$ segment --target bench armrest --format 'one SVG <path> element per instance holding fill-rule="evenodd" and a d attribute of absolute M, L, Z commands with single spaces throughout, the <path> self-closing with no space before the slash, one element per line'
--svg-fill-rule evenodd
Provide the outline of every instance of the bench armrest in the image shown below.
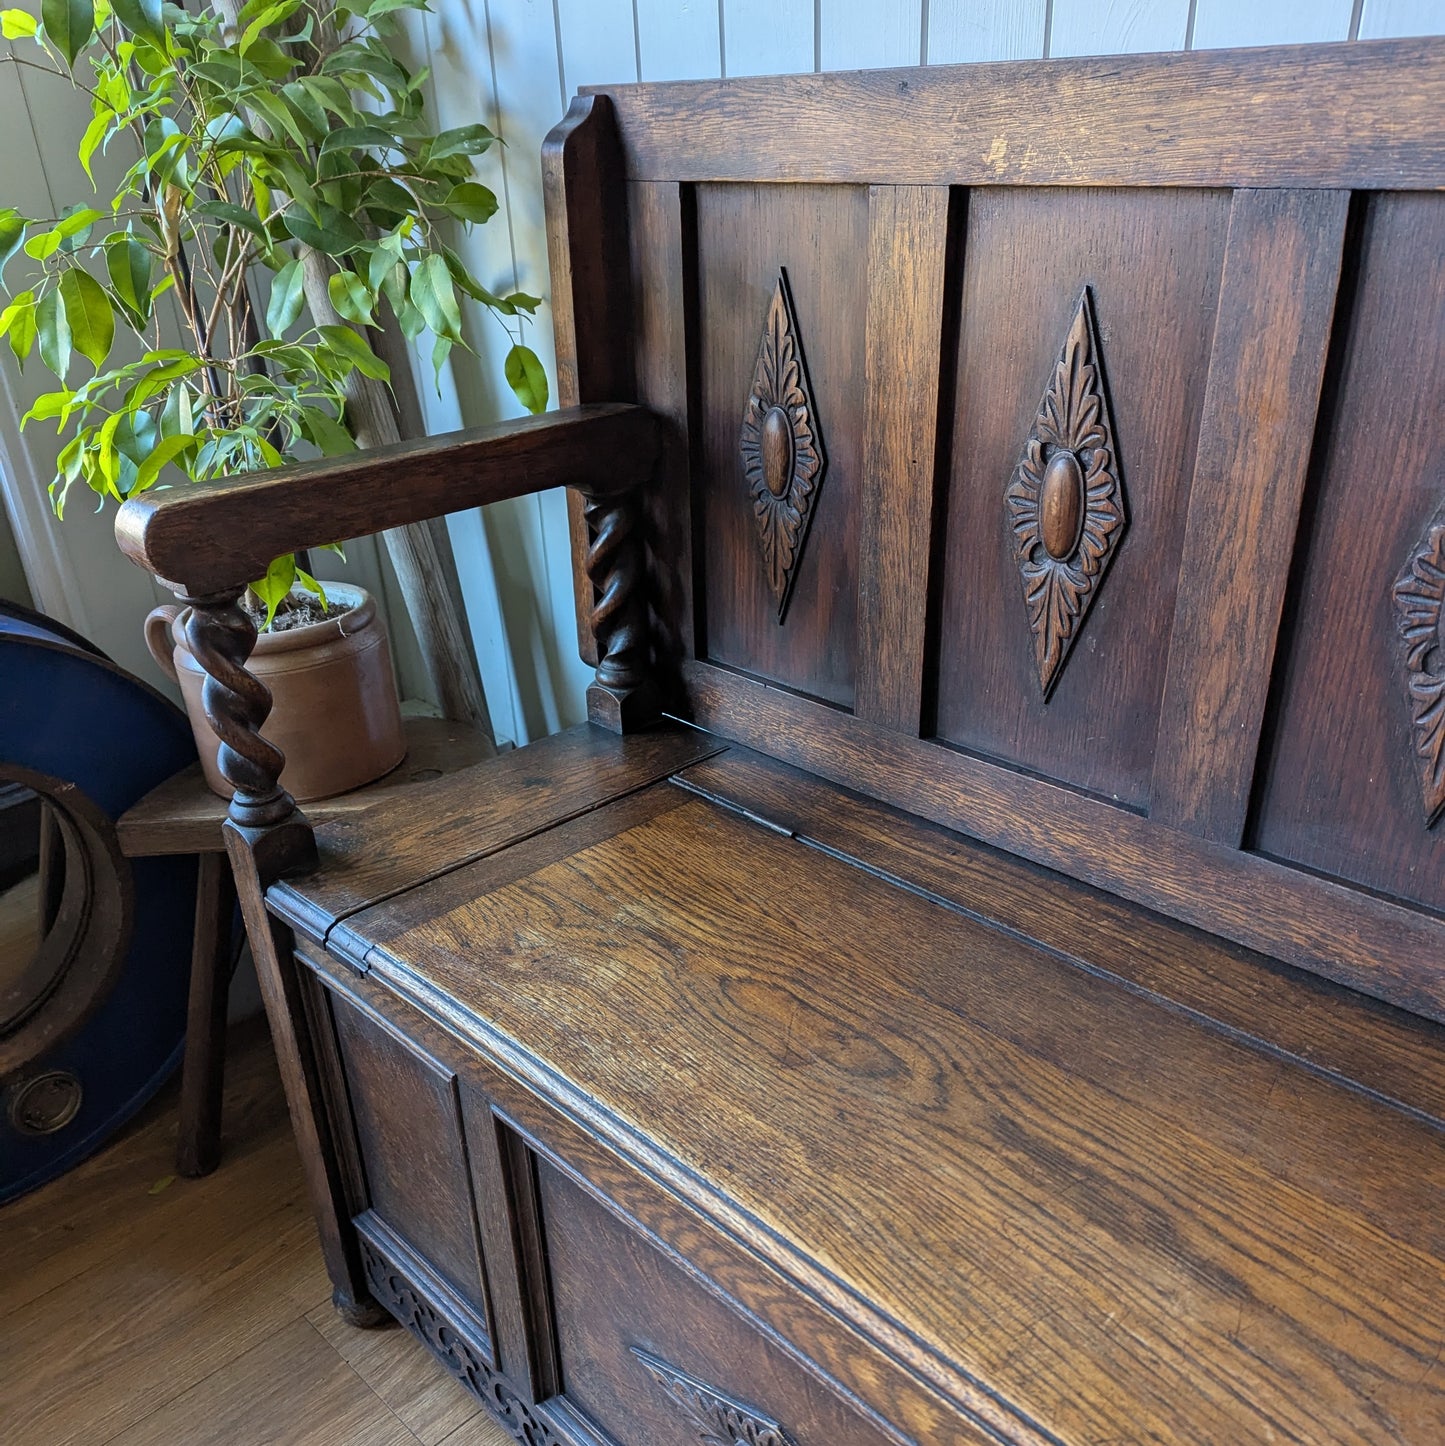
<path fill-rule="evenodd" d="M 261 885 L 316 858 L 311 829 L 279 782 L 285 756 L 260 732 L 272 705 L 269 690 L 245 668 L 257 634 L 240 601 L 250 580 L 262 575 L 275 556 L 563 485 L 575 487 L 584 497 L 588 533 L 584 567 L 600 658 L 587 701 L 592 719 L 619 732 L 646 725 L 656 716 L 656 693 L 650 682 L 636 489 L 649 478 L 659 449 L 659 420 L 645 408 L 629 404 L 594 404 L 309 464 L 149 494 L 123 504 L 115 527 L 121 548 L 191 605 L 184 624 L 187 645 L 206 675 L 201 703 L 221 743 L 217 766 L 235 790 L 226 825 Z"/>
<path fill-rule="evenodd" d="M 125 554 L 178 591 L 196 597 L 260 577 L 276 556 L 568 484 L 588 495 L 612 496 L 646 479 L 657 452 L 657 420 L 649 411 L 636 405 L 598 403 L 247 476 L 148 493 L 121 506 L 116 523 L 117 540 Z"/>

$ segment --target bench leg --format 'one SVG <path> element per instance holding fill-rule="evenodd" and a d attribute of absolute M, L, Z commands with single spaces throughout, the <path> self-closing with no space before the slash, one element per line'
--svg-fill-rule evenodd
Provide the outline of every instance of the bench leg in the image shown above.
<path fill-rule="evenodd" d="M 315 1048 L 311 1038 L 290 933 L 265 910 L 263 880 L 277 877 L 282 870 L 265 852 L 285 858 L 304 828 L 304 845 L 314 850 L 309 829 L 303 822 L 291 826 L 292 838 L 284 827 L 270 832 L 248 831 L 228 822 L 224 828 L 236 884 L 315 1219 L 322 1253 L 333 1288 L 333 1304 L 343 1319 L 356 1326 L 384 1324 L 389 1315 L 371 1296 L 352 1219 L 353 1211 L 328 1112 Z"/>
<path fill-rule="evenodd" d="M 183 1063 L 177 1165 L 179 1175 L 195 1178 L 211 1173 L 219 1163 L 232 928 L 236 895 L 228 859 L 225 853 L 204 853 L 199 859 L 186 1040 Z"/>

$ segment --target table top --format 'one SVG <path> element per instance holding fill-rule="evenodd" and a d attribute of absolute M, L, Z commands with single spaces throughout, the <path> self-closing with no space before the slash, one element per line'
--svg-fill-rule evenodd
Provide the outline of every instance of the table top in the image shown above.
<path fill-rule="evenodd" d="M 116 825 L 122 852 L 128 857 L 224 851 L 222 828 L 229 802 L 210 790 L 197 762 L 160 784 L 121 816 Z M 338 797 L 304 804 L 304 813 L 317 825 L 361 811 L 413 785 L 448 774 L 485 760 L 492 753 L 485 736 L 465 724 L 442 719 L 420 717 L 403 720 L 408 752 L 399 766 L 375 782 Z"/>

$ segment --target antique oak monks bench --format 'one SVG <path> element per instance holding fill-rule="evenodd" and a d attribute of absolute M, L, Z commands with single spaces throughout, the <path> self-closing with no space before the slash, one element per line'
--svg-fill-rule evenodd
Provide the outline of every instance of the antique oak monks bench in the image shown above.
<path fill-rule="evenodd" d="M 881 1446 L 885 1443 L 1445 1443 L 1445 423 L 1445 41 L 1400 42 L 624 87 L 582 96 L 545 146 L 561 411 L 368 456 L 135 500 L 119 524 L 128 551 L 184 594 L 235 798 L 227 830 L 338 1307 L 357 1323 L 393 1313 L 532 1446 Z M 570 483 L 581 650 L 596 666 L 588 723 L 314 832 L 279 786 L 238 592 L 279 551 Z"/>

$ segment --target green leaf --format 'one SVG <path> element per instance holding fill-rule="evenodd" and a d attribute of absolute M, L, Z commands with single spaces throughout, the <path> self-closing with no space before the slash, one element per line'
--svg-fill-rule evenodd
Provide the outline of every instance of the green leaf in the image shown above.
<path fill-rule="evenodd" d="M 292 81 L 282 87 L 281 96 L 309 132 L 311 139 L 323 138 L 328 132 L 329 126 L 326 111 L 315 94 L 299 81 Z"/>
<path fill-rule="evenodd" d="M 139 466 L 136 478 L 130 490 L 130 496 L 147 490 L 156 482 L 165 466 L 178 459 L 197 445 L 197 437 L 186 433 L 178 433 L 167 437 L 156 444 Z"/>
<path fill-rule="evenodd" d="M 27 222 L 15 208 L 7 207 L 0 210 L 0 271 L 20 246 L 24 238 Z"/>
<path fill-rule="evenodd" d="M 329 608 L 329 604 L 322 583 L 298 566 L 296 570 L 297 579 L 301 587 L 317 597 L 323 609 Z"/>
<path fill-rule="evenodd" d="M 370 378 L 390 382 L 390 372 L 385 362 L 376 356 L 364 339 L 345 326 L 326 325 L 318 328 L 319 333 L 332 350 L 348 364 Z"/>
<path fill-rule="evenodd" d="M 451 277 L 443 257 L 435 253 L 424 258 L 412 274 L 409 293 L 412 302 L 420 312 L 427 325 L 438 335 L 454 341 L 460 341 L 460 313 Z"/>
<path fill-rule="evenodd" d="M 304 407 L 299 414 L 304 434 L 327 456 L 343 455 L 357 450 L 357 444 L 345 427 L 335 418 L 318 408 Z"/>
<path fill-rule="evenodd" d="M 350 217 L 333 207 L 322 204 L 319 208 L 317 221 L 298 213 L 294 206 L 287 210 L 283 219 L 286 230 L 295 238 L 317 250 L 336 256 L 344 255 L 364 244 L 366 238 L 359 225 Z"/>
<path fill-rule="evenodd" d="M 106 241 L 105 252 L 107 273 L 113 289 L 119 300 L 143 327 L 148 321 L 151 307 L 150 298 L 151 254 L 146 247 L 129 235 L 118 234 Z"/>
<path fill-rule="evenodd" d="M 260 10 L 245 28 L 236 49 L 240 55 L 245 56 L 264 29 L 285 19 L 298 8 L 299 0 L 282 0 L 282 3 L 269 4 Z"/>
<path fill-rule="evenodd" d="M 33 291 L 28 290 L 19 294 L 0 314 L 0 337 L 5 336 L 16 322 L 22 311 L 33 309 L 34 303 Z"/>
<path fill-rule="evenodd" d="M 447 336 L 437 336 L 434 341 L 432 353 L 432 361 L 434 372 L 434 380 L 440 395 L 440 378 L 442 370 L 448 359 L 454 344 Z"/>
<path fill-rule="evenodd" d="M 20 311 L 15 312 L 8 325 L 8 337 L 12 352 L 21 368 L 35 345 L 38 331 L 35 306 L 28 301 Z M 34 293 L 24 292 L 23 298 L 31 298 Z M 22 298 L 17 298 L 18 306 Z"/>
<path fill-rule="evenodd" d="M 131 33 L 150 41 L 158 48 L 164 50 L 165 31 L 162 15 L 162 0 L 111 0 L 115 15 Z"/>
<path fill-rule="evenodd" d="M 55 375 L 63 380 L 68 369 L 72 348 L 71 333 L 60 292 L 56 289 L 48 292 L 37 305 L 35 315 L 42 361 Z"/>
<path fill-rule="evenodd" d="M 336 128 L 328 133 L 320 148 L 320 155 L 326 155 L 338 150 L 380 149 L 384 151 L 397 148 L 393 134 L 374 125 L 359 125 Z"/>
<path fill-rule="evenodd" d="M 331 301 L 336 310 L 344 319 L 360 325 L 373 326 L 377 324 L 372 312 L 375 300 L 374 294 L 360 277 L 348 270 L 340 270 L 328 279 L 328 290 Z"/>
<path fill-rule="evenodd" d="M 60 50 L 69 65 L 73 67 L 77 56 L 90 38 L 94 29 L 94 12 L 92 0 L 41 0 L 41 16 L 46 38 Z"/>
<path fill-rule="evenodd" d="M 67 253 L 73 253 L 85 244 L 96 221 L 103 219 L 102 214 L 92 208 L 73 206 L 65 209 L 55 229 L 56 234 L 61 237 L 61 249 Z"/>
<path fill-rule="evenodd" d="M 6 40 L 34 37 L 37 31 L 37 23 L 33 16 L 20 9 L 7 9 L 0 12 L 0 32 Z"/>
<path fill-rule="evenodd" d="M 427 161 L 435 161 L 458 155 L 478 155 L 487 151 L 497 138 L 486 126 L 475 124 L 443 131 L 436 136 L 427 150 Z"/>
<path fill-rule="evenodd" d="M 504 369 L 506 380 L 521 403 L 533 414 L 542 413 L 546 408 L 549 394 L 546 373 L 532 349 L 522 345 L 513 345 L 505 360 Z"/>
<path fill-rule="evenodd" d="M 292 259 L 273 278 L 271 292 L 266 314 L 266 324 L 271 336 L 279 340 L 299 317 L 304 301 L 304 280 L 301 261 Z"/>
<path fill-rule="evenodd" d="M 97 371 L 109 354 L 114 337 L 114 316 L 110 301 L 101 285 L 85 271 L 77 267 L 67 271 L 60 281 L 59 292 L 62 299 L 74 349 L 91 361 Z"/>
<path fill-rule="evenodd" d="M 261 239 L 266 240 L 265 228 L 255 214 L 247 209 L 229 202 L 217 200 L 210 200 L 198 203 L 191 208 L 194 213 L 217 219 L 242 228 Z"/>
<path fill-rule="evenodd" d="M 530 314 L 534 314 L 541 303 L 541 298 L 521 292 L 515 292 L 503 298 L 504 303 L 516 310 L 522 310 Z"/>
<path fill-rule="evenodd" d="M 454 217 L 472 224 L 484 224 L 497 212 L 498 204 L 495 194 L 488 188 L 476 182 L 464 182 L 453 187 L 444 203 L 444 209 Z"/>
<path fill-rule="evenodd" d="M 37 260 L 43 261 L 53 254 L 60 246 L 63 239 L 57 228 L 33 235 L 25 242 L 24 247 L 26 254 Z"/>
<path fill-rule="evenodd" d="M 297 576 L 294 554 L 286 554 L 271 563 L 264 578 L 250 584 L 251 589 L 263 603 L 267 610 L 264 628 L 269 631 L 277 608 L 290 592 Z"/>
<path fill-rule="evenodd" d="M 270 121 L 273 137 L 278 137 L 284 131 L 304 153 L 309 145 L 309 138 L 298 122 L 297 118 L 281 98 L 262 88 L 252 90 L 246 102 Z"/>
<path fill-rule="evenodd" d="M 68 411 L 73 401 L 74 393 L 67 388 L 55 391 L 44 393 L 37 398 L 22 418 L 22 427 L 33 420 L 51 420 L 60 417 L 62 413 Z"/>
<path fill-rule="evenodd" d="M 84 134 L 78 148 L 78 157 L 86 174 L 94 187 L 95 184 L 91 163 L 94 153 L 106 136 L 115 118 L 114 112 L 107 108 L 103 108 L 93 117 Z"/>

